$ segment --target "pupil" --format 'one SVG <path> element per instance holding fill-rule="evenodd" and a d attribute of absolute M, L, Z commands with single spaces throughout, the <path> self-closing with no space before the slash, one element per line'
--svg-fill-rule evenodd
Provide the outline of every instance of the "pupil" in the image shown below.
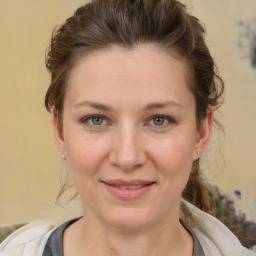
<path fill-rule="evenodd" d="M 101 125 L 103 120 L 101 117 L 94 117 L 92 120 L 93 124 L 96 125 Z"/>
<path fill-rule="evenodd" d="M 154 124 L 158 126 L 161 125 L 165 124 L 164 123 L 164 118 L 160 117 L 158 117 L 154 119 Z"/>

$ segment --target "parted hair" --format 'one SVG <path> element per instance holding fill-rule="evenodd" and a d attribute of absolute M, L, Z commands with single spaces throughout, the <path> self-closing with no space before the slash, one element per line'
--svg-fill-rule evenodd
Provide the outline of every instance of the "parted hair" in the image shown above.
<path fill-rule="evenodd" d="M 75 11 L 74 15 L 67 19 L 65 23 L 55 29 L 52 36 L 50 45 L 46 55 L 46 66 L 51 75 L 51 82 L 45 97 L 45 104 L 46 108 L 49 112 L 54 111 L 57 116 L 59 129 L 62 133 L 62 120 L 63 104 L 68 84 L 69 75 L 77 60 L 84 56 L 90 51 L 115 46 L 131 49 L 141 44 L 152 44 L 169 51 L 174 52 L 184 59 L 188 67 L 189 82 L 189 86 L 194 96 L 196 104 L 196 120 L 199 129 L 201 121 L 207 116 L 207 110 L 210 105 L 215 110 L 221 105 L 223 98 L 224 84 L 221 78 L 218 74 L 216 66 L 207 46 L 205 42 L 205 29 L 198 19 L 187 12 L 186 7 L 178 1 L 174 0 L 92 0 Z M 182 193 L 182 197 L 196 206 L 205 211 L 210 211 L 209 189 L 207 185 L 200 169 L 200 158 L 193 163 L 189 180 L 186 187 Z M 183 213 L 188 214 L 183 205 L 182 207 Z M 216 119 L 214 124 L 218 124 Z"/>

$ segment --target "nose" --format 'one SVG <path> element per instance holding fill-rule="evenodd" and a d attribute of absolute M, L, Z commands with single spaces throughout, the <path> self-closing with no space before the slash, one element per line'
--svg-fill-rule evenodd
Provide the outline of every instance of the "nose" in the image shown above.
<path fill-rule="evenodd" d="M 126 171 L 130 171 L 135 169 L 141 166 L 145 163 L 147 159 L 145 149 L 143 144 L 142 135 L 138 130 L 137 132 L 135 127 L 129 127 L 125 127 L 118 129 L 113 133 L 111 149 L 109 156 L 110 163 L 118 167 L 122 170 Z"/>

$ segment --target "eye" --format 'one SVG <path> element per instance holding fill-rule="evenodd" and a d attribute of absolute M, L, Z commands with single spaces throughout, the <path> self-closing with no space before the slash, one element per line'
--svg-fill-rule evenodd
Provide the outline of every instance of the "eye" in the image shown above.
<path fill-rule="evenodd" d="M 153 118 L 153 121 L 154 125 L 159 126 L 160 126 L 164 125 L 166 120 L 164 119 L 166 118 L 160 116 L 158 117 Z"/>
<path fill-rule="evenodd" d="M 94 116 L 89 116 L 82 119 L 81 122 L 81 123 L 85 123 L 90 126 L 99 126 L 106 125 L 107 123 L 107 122 L 103 116 L 97 115 L 92 115 Z"/>
<path fill-rule="evenodd" d="M 168 116 L 158 115 L 156 116 L 155 116 L 151 119 L 149 123 L 154 126 L 163 127 L 167 126 L 171 123 L 173 123 L 176 121 L 172 120 L 174 119 Z"/>

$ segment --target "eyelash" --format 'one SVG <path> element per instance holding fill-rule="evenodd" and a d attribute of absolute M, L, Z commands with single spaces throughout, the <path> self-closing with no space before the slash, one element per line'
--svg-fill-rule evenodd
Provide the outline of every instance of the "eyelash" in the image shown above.
<path fill-rule="evenodd" d="M 102 118 L 103 120 L 107 119 L 103 116 L 101 115 L 92 115 L 88 116 L 87 116 L 83 118 L 82 118 L 80 122 L 83 124 L 87 124 L 89 126 L 94 127 L 101 126 L 103 125 L 98 125 L 88 124 L 88 122 L 91 118 L 91 120 L 94 118 Z"/>
<path fill-rule="evenodd" d="M 161 125 L 160 126 L 154 125 L 156 127 L 160 128 L 164 128 L 170 124 L 175 124 L 176 122 L 172 117 L 163 115 L 153 115 L 155 116 L 151 116 L 148 122 L 152 121 L 157 118 L 162 118 L 166 119 L 163 121 L 167 121 L 167 124 Z"/>
<path fill-rule="evenodd" d="M 87 123 L 94 118 L 99 118 L 103 119 L 103 122 L 107 120 L 106 119 L 104 116 L 100 115 L 90 115 L 85 117 L 80 120 L 80 123 L 85 124 L 91 127 L 101 127 L 107 125 L 105 124 L 101 125 L 103 124 L 97 125 Z M 175 124 L 176 122 L 172 117 L 163 115 L 154 115 L 149 118 L 147 122 L 148 123 L 152 121 L 157 118 L 163 118 L 166 120 L 163 120 L 168 122 L 168 124 L 160 125 L 161 126 L 153 125 L 154 126 L 160 128 L 164 128 L 170 124 Z"/>

